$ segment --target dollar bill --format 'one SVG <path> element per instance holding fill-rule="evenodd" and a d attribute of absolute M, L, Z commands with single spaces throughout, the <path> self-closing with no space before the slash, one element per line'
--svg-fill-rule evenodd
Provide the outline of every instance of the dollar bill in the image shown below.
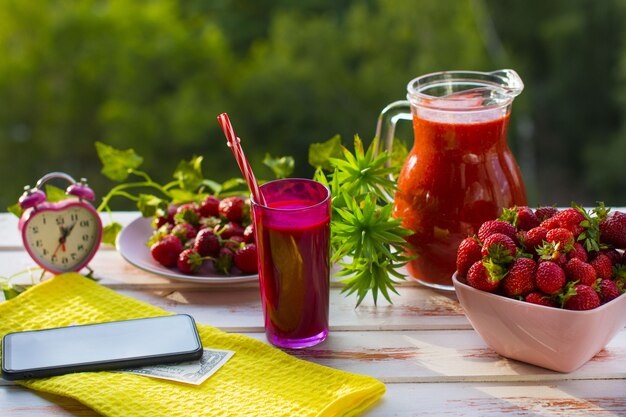
<path fill-rule="evenodd" d="M 115 370 L 121 372 L 128 373 L 161 379 L 170 380 L 189 384 L 198 385 L 202 383 L 216 372 L 234 355 L 235 351 L 212 349 L 208 349 L 204 348 L 202 357 L 198 360 L 194 361 L 155 365 L 135 368 L 127 368 Z"/>

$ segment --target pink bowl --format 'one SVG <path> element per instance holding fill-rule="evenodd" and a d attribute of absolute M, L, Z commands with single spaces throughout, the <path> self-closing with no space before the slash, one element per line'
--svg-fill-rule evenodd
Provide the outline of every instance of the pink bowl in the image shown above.
<path fill-rule="evenodd" d="M 616 299 L 593 310 L 581 311 L 572 311 L 532 304 L 481 291 L 459 281 L 456 272 L 453 276 L 453 283 L 460 303 L 470 323 L 489 346 L 502 356 L 561 372 L 571 372 L 583 365 L 605 347 L 608 343 L 626 324 L 626 295 L 622 295 Z"/>

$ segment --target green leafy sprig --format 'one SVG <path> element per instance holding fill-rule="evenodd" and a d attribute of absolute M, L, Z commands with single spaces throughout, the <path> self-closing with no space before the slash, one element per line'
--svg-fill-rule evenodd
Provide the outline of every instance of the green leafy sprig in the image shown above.
<path fill-rule="evenodd" d="M 342 266 L 338 276 L 346 277 L 341 281 L 346 285 L 342 291 L 348 294 L 357 293 L 357 308 L 370 290 L 376 305 L 379 291 L 390 303 L 390 291 L 397 293 L 394 286 L 397 282 L 394 278 L 403 280 L 404 276 L 398 271 L 410 258 L 405 255 L 409 245 L 404 238 L 413 233 L 401 226 L 401 219 L 393 218 L 391 197 L 395 192 L 395 182 L 390 179 L 390 174 L 397 174 L 399 169 L 387 164 L 391 157 L 386 152 L 376 153 L 378 143 L 375 139 L 365 151 L 362 140 L 356 135 L 354 139 L 354 154 L 342 145 L 340 136 L 335 136 L 326 142 L 311 145 L 309 152 L 309 162 L 316 168 L 315 179 L 327 185 L 331 189 L 333 212 L 331 222 L 331 244 L 333 252 L 332 261 Z"/>

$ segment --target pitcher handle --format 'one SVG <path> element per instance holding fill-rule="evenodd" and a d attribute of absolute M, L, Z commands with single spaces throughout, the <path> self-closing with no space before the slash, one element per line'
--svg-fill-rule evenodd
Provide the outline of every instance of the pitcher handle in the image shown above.
<path fill-rule="evenodd" d="M 385 107 L 379 115 L 376 132 L 376 137 L 379 142 L 378 149 L 382 146 L 384 151 L 391 155 L 393 148 L 393 143 L 395 135 L 396 125 L 399 120 L 412 120 L 412 115 L 410 111 L 410 103 L 406 100 L 401 100 L 392 103 Z M 391 159 L 386 163 L 391 165 Z"/>

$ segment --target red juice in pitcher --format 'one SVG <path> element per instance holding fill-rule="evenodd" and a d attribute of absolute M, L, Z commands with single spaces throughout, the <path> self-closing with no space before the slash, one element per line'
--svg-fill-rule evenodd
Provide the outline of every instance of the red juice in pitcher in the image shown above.
<path fill-rule="evenodd" d="M 506 141 L 509 112 L 486 111 L 467 116 L 455 114 L 453 119 L 437 112 L 417 112 L 413 117 L 415 144 L 400 174 L 394 208 L 394 215 L 403 219 L 403 225 L 416 232 L 407 239 L 414 249 L 415 258 L 407 266 L 409 272 L 421 282 L 449 286 L 455 267 L 456 251 L 461 240 L 476 233 L 482 222 L 497 218 L 501 213 L 503 207 L 526 204 L 526 196 L 521 174 Z"/>
<path fill-rule="evenodd" d="M 414 145 L 400 172 L 394 202 L 393 216 L 403 220 L 403 226 L 414 232 L 407 239 L 414 249 L 408 254 L 414 256 L 407 266 L 409 274 L 421 284 L 444 290 L 454 290 L 451 278 L 456 268 L 456 252 L 463 238 L 474 235 L 482 223 L 498 217 L 504 208 L 528 204 L 519 168 L 507 143 L 507 130 L 513 101 L 523 90 L 523 81 L 513 69 L 504 69 L 491 72 L 465 71 L 445 71 L 422 75 L 410 81 L 407 86 L 407 100 L 393 102 L 384 108 L 378 120 L 376 136 L 384 143 L 387 151 L 392 152 L 397 120 L 413 120 Z"/>
<path fill-rule="evenodd" d="M 253 202 L 253 215 L 255 223 L 259 265 L 259 276 L 266 332 L 269 342 L 282 347 L 299 348 L 311 346 L 324 340 L 328 332 L 328 320 L 330 240 L 330 194 L 325 186 L 309 180 L 280 180 L 265 184 L 260 188 L 268 204 L 263 206 Z"/>

